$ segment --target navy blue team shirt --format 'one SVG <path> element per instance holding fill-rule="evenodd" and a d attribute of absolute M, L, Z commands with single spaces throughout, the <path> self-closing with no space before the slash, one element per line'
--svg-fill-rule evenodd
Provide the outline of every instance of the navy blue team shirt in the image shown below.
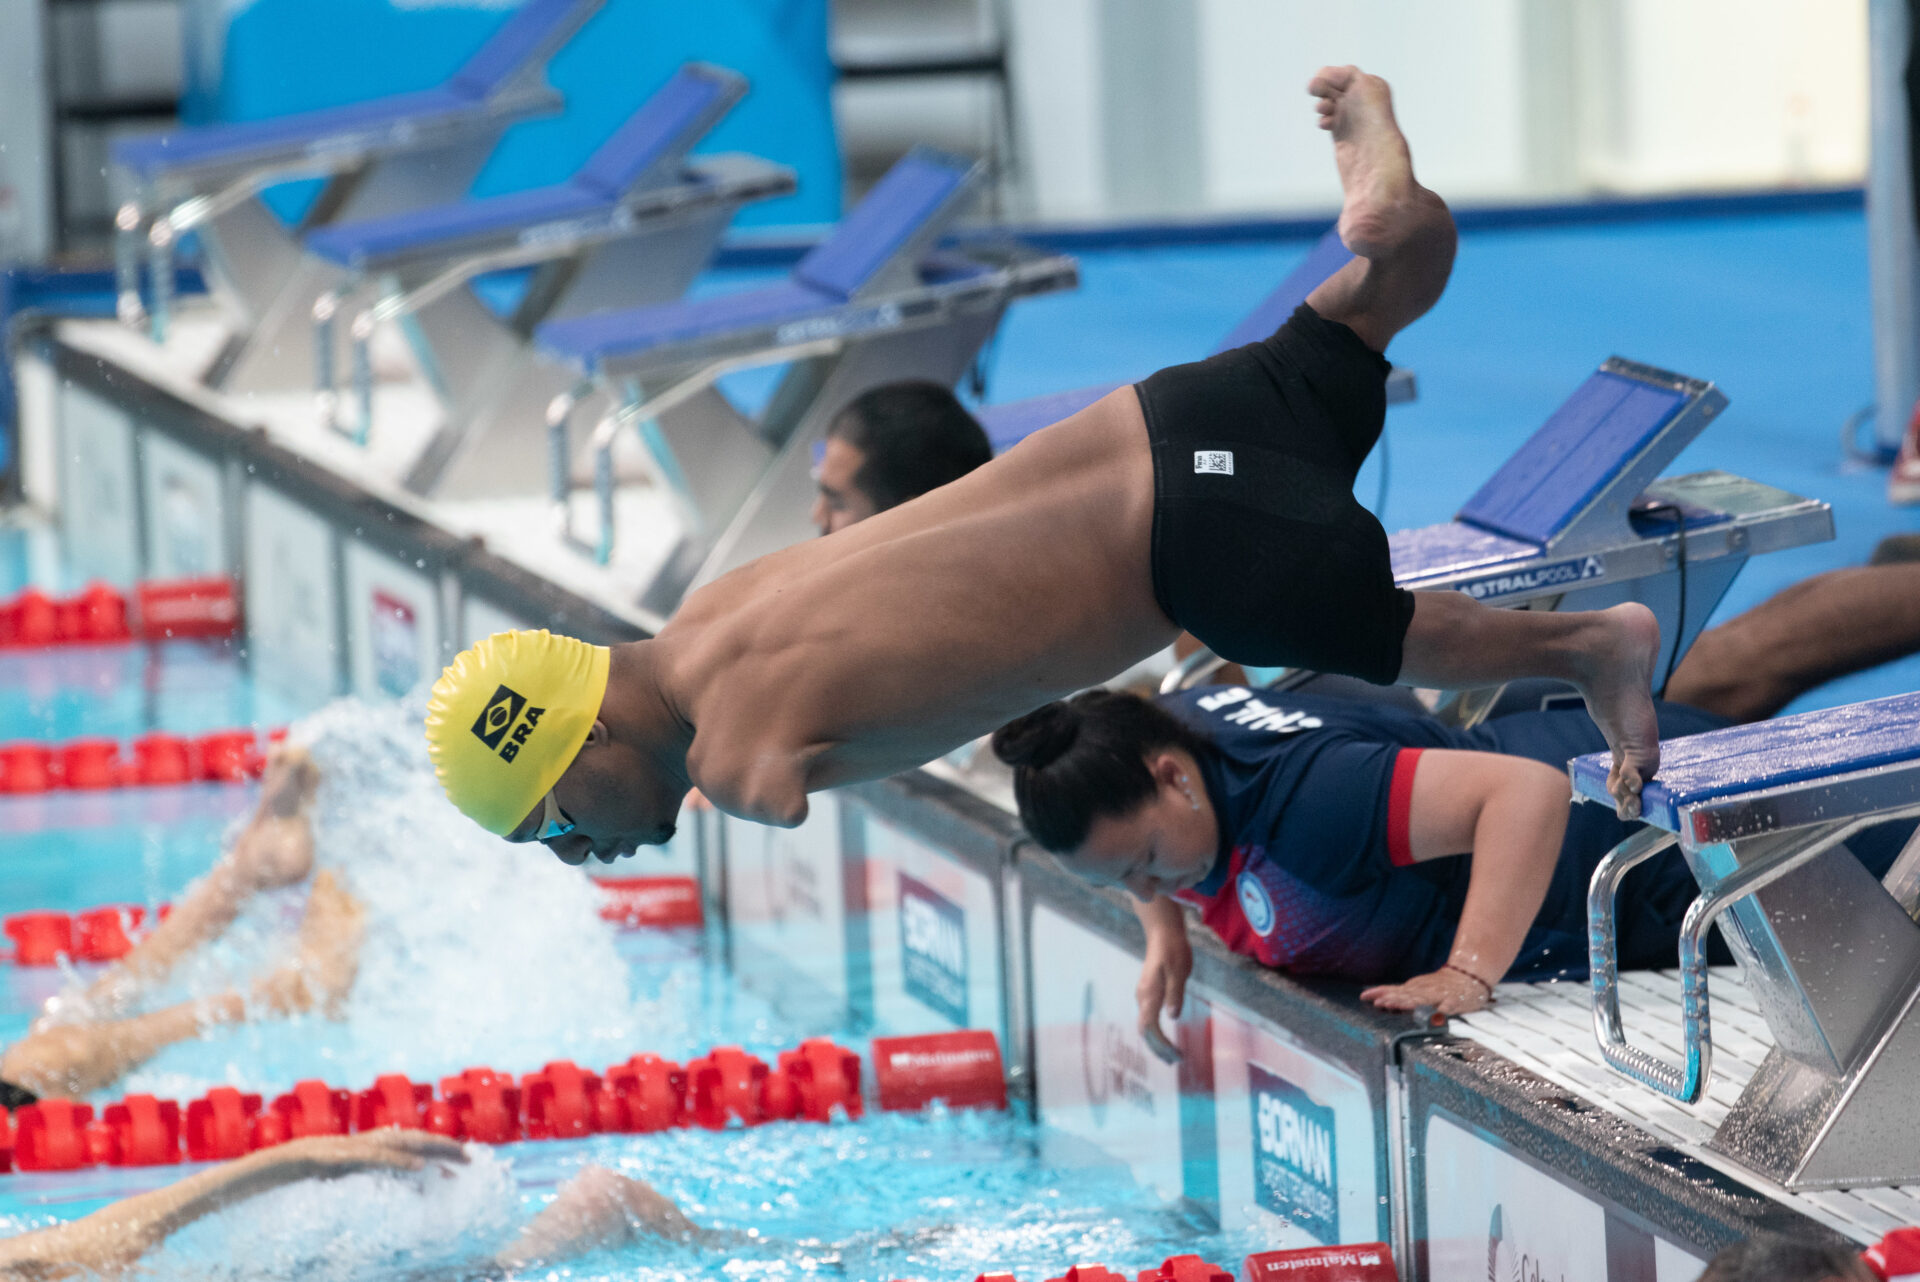
<path fill-rule="evenodd" d="M 1208 878 L 1178 896 L 1198 907 L 1206 924 L 1233 950 L 1290 973 L 1392 983 L 1438 969 L 1447 958 L 1466 893 L 1472 860 L 1461 856 L 1413 862 L 1407 840 L 1412 784 L 1422 752 L 1433 749 L 1493 750 L 1563 768 L 1570 757 L 1604 750 L 1604 739 L 1582 708 L 1513 713 L 1466 732 L 1387 704 L 1227 687 L 1199 688 L 1163 697 L 1160 704 L 1215 745 L 1199 766 L 1220 826 L 1221 845 Z M 1573 805 L 1554 877 L 1508 980 L 1586 977 L 1586 886 L 1601 857 L 1634 829 L 1601 805 Z M 1632 968 L 1675 965 L 1678 924 L 1699 889 L 1676 851 L 1669 851 L 1628 874 L 1618 897 L 1621 965 Z M 1884 873 L 1913 825 L 1909 822 L 1849 843 L 1876 876 Z M 1662 737 L 1699 733 L 1725 725 L 1725 720 L 1685 705 L 1659 703 Z"/>

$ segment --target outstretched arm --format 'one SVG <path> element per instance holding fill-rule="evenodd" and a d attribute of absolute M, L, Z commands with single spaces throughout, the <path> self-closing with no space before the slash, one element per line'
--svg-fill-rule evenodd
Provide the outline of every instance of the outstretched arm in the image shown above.
<path fill-rule="evenodd" d="M 386 1129 L 349 1136 L 302 1138 L 186 1177 L 164 1188 L 122 1199 L 75 1222 L 27 1232 L 0 1243 L 0 1277 L 60 1278 L 83 1273 L 118 1274 L 178 1230 L 221 1209 L 304 1179 L 330 1179 L 366 1170 L 418 1170 L 429 1160 L 464 1162 L 461 1144 L 426 1132 Z"/>
<path fill-rule="evenodd" d="M 1444 1016 L 1480 1009 L 1513 962 L 1542 903 L 1556 867 L 1567 819 L 1569 788 L 1565 775 L 1538 762 L 1492 753 L 1431 749 L 1420 756 L 1413 781 L 1408 837 L 1414 861 L 1472 852 L 1467 894 L 1448 960 L 1444 968 L 1397 984 L 1371 987 L 1360 995 L 1377 1006 L 1400 1011 L 1428 1005 Z"/>
<path fill-rule="evenodd" d="M 230 850 L 172 906 L 170 913 L 123 958 L 98 977 L 87 991 L 88 1015 L 106 1018 L 130 1008 L 146 988 L 161 982 L 181 960 L 221 936 L 254 893 L 304 880 L 313 866 L 313 839 L 308 815 L 319 779 L 318 768 L 303 749 L 281 746 L 269 758 L 257 807 Z"/>

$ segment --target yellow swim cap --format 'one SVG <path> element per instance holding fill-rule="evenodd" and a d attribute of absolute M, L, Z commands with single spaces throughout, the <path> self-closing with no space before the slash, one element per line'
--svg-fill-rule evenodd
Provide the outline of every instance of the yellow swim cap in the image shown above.
<path fill-rule="evenodd" d="M 425 723 L 429 752 L 446 795 L 458 809 L 494 834 L 511 833 L 571 765 L 598 715 L 608 680 L 610 649 L 546 632 L 525 630 L 493 634 L 457 656 L 434 684 Z"/>

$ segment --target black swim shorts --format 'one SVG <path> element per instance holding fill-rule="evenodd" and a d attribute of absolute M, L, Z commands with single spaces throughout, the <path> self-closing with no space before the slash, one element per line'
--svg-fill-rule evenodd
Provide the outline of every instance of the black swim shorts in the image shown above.
<path fill-rule="evenodd" d="M 1223 658 L 1249 665 L 1298 667 L 1391 684 L 1400 672 L 1402 643 L 1415 606 L 1412 594 L 1395 586 L 1385 530 L 1351 494 L 1356 474 L 1384 427 L 1386 362 L 1345 325 L 1326 320 L 1303 304 L 1272 337 L 1195 363 L 1163 369 L 1137 385 L 1154 459 L 1156 498 L 1152 535 L 1152 573 L 1157 602 L 1171 619 Z"/>

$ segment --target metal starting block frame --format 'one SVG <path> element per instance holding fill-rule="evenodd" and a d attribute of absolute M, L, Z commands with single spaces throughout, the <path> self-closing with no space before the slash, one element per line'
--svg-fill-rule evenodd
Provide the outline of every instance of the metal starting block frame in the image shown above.
<path fill-rule="evenodd" d="M 575 385 L 547 410 L 548 463 L 555 522 L 563 540 L 603 564 L 612 559 L 616 539 L 614 445 L 629 429 L 637 431 L 657 479 L 673 494 L 682 519 L 680 541 L 640 596 L 642 607 L 664 616 L 690 591 L 740 564 L 808 537 L 813 446 L 842 406 L 873 387 L 907 378 L 953 384 L 964 374 L 1014 298 L 1075 286 L 1075 260 L 1011 245 L 968 243 L 962 251 L 933 249 L 978 187 L 979 164 L 917 146 L 781 284 L 736 295 L 551 322 L 535 334 L 543 352 L 574 370 Z M 607 405 L 591 437 L 591 465 L 599 529 L 590 541 L 574 535 L 570 518 L 576 454 L 568 427 L 577 405 L 591 398 Z M 789 366 L 757 421 L 736 410 L 714 385 L 729 372 L 778 364 Z"/>
<path fill-rule="evenodd" d="M 309 236 L 307 247 L 342 270 L 346 279 L 312 305 L 316 388 L 334 424 L 363 446 L 374 428 L 373 334 L 382 323 L 397 322 L 443 410 L 442 420 L 394 478 L 412 492 L 454 499 L 523 494 L 543 462 L 545 447 L 513 429 L 541 419 L 548 405 L 575 382 L 571 375 L 535 358 L 530 335 L 543 322 L 679 298 L 703 269 L 738 210 L 747 203 L 789 194 L 796 186 L 793 171 L 747 155 L 722 155 L 688 162 L 685 155 L 746 94 L 747 82 L 732 71 L 695 62 L 676 72 L 566 181 L 546 187 L 363 222 L 336 224 Z M 530 266 L 537 268 L 515 313 L 499 317 L 465 286 L 483 273 Z M 342 405 L 336 374 L 336 319 L 368 292 L 377 295 L 349 324 L 351 398 Z"/>
<path fill-rule="evenodd" d="M 259 121 L 191 128 L 115 143 L 112 160 L 136 180 L 137 194 L 116 213 L 116 271 L 119 315 L 130 325 L 146 320 L 155 342 L 165 342 L 171 320 L 174 251 L 182 235 L 198 233 L 214 293 L 230 314 L 235 331 L 205 376 L 209 385 L 241 391 L 310 385 L 309 307 L 334 281 L 334 270 L 304 254 L 300 238 L 309 230 L 339 220 L 377 218 L 463 196 L 508 126 L 518 120 L 559 110 L 562 98 L 546 83 L 546 63 L 602 5 L 605 0 L 526 0 L 447 81 L 432 89 Z M 326 180 L 296 227 L 289 228 L 257 197 L 269 186 L 303 177 Z M 152 307 L 141 304 L 140 271 L 143 257 L 148 267 Z"/>
<path fill-rule="evenodd" d="M 1718 922 L 1776 1043 L 1707 1146 L 1718 1154 L 1790 1189 L 1920 1183 L 1920 1011 L 1920 928 L 1912 916 L 1920 901 L 1920 841 L 1911 841 L 1880 884 L 1847 849 L 1846 839 L 1874 824 L 1920 813 L 1920 695 L 1910 694 L 1682 738 L 1663 745 L 1661 770 L 1642 792 L 1644 828 L 1615 848 L 1595 871 L 1588 897 L 1594 1028 L 1605 1060 L 1625 1075 L 1683 1103 L 1699 1101 L 1713 1067 L 1705 943 L 1707 929 Z M 1680 941 L 1684 1062 L 1676 1065 L 1628 1042 L 1621 1030 L 1614 902 L 1618 882 L 1630 869 L 1676 843 L 1702 889 L 1683 920 Z M 1597 753 L 1569 764 L 1575 799 L 1612 805 L 1606 790 L 1607 756 Z"/>
<path fill-rule="evenodd" d="M 1590 611 L 1634 599 L 1648 605 L 1660 619 L 1662 644 L 1655 671 L 1668 671 L 1686 653 L 1749 556 L 1831 539 L 1833 527 L 1830 505 L 1717 470 L 1661 479 L 1659 474 L 1728 404 L 1715 385 L 1616 357 L 1604 362 L 1448 523 L 1389 535 L 1396 579 L 1404 589 L 1461 591 L 1492 606 Z"/>

